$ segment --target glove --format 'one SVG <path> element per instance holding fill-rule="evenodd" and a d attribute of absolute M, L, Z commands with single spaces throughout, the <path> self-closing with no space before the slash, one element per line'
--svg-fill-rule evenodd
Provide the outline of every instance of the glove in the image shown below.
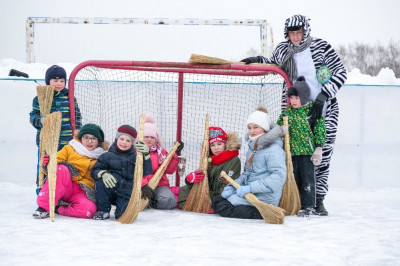
<path fill-rule="evenodd" d="M 43 159 L 42 160 L 42 166 L 45 167 L 46 167 L 49 161 L 50 160 L 49 155 L 44 155 Z"/>
<path fill-rule="evenodd" d="M 237 189 L 236 193 L 238 196 L 243 198 L 246 193 L 250 193 L 251 191 L 251 186 L 249 185 L 245 185 L 247 186 L 241 186 L 241 187 Z"/>
<path fill-rule="evenodd" d="M 225 187 L 222 193 L 221 192 L 221 197 L 225 198 L 226 199 L 232 195 L 233 193 L 234 195 L 235 189 L 233 186 L 229 185 L 228 185 L 226 186 Z"/>
<path fill-rule="evenodd" d="M 282 133 L 285 135 L 288 133 L 288 126 L 286 126 L 282 125 L 281 127 L 280 125 Z"/>
<path fill-rule="evenodd" d="M 202 170 L 198 170 L 196 171 L 191 173 L 186 176 L 186 178 L 187 182 L 192 183 L 190 184 L 202 182 L 204 180 L 205 176 L 205 175 Z"/>
<path fill-rule="evenodd" d="M 137 151 L 142 153 L 144 155 L 145 159 L 146 160 L 150 158 L 149 153 L 150 155 L 150 151 L 147 145 L 144 141 L 141 140 L 136 143 L 135 147 Z"/>
<path fill-rule="evenodd" d="M 184 147 L 184 143 L 182 141 L 178 141 L 180 144 L 176 150 L 176 154 L 180 154 L 182 150 Z"/>
<path fill-rule="evenodd" d="M 142 199 L 146 199 L 151 200 L 151 197 L 152 199 L 155 193 L 153 189 L 151 188 L 146 184 L 147 185 L 144 185 L 141 189 L 141 193 L 142 191 L 141 197 Z"/>
<path fill-rule="evenodd" d="M 309 119 L 309 123 L 312 130 L 313 132 L 316 121 L 317 120 L 322 117 L 322 112 L 324 105 L 324 104 L 328 97 L 327 97 L 325 93 L 321 92 L 322 93 L 319 93 L 315 101 L 314 102 L 312 107 L 309 113 L 310 118 Z"/>
<path fill-rule="evenodd" d="M 258 56 L 256 57 L 249 57 L 241 60 L 240 62 L 244 62 L 247 66 L 247 64 L 256 63 L 260 63 L 259 57 Z"/>
<path fill-rule="evenodd" d="M 42 128 L 42 124 L 45 117 L 36 117 L 35 119 L 34 117 L 33 123 L 34 127 L 40 129 L 38 128 Z"/>
<path fill-rule="evenodd" d="M 117 180 L 111 173 L 106 170 L 103 170 L 98 173 L 98 178 L 102 179 L 103 183 L 105 184 L 106 188 L 114 188 L 116 185 L 118 181 Z"/>
<path fill-rule="evenodd" d="M 310 159 L 311 159 L 311 160 L 315 166 L 320 165 L 322 160 L 322 147 L 317 147 L 314 152 Z"/>

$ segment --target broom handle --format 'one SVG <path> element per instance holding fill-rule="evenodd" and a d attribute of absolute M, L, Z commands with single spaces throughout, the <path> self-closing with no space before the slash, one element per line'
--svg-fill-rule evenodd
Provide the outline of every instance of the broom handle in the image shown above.
<path fill-rule="evenodd" d="M 161 165 L 157 170 L 154 175 L 150 180 L 149 182 L 149 186 L 153 189 L 155 189 L 156 188 L 158 184 L 168 165 L 172 159 L 175 154 L 176 150 L 180 145 L 179 141 L 178 143 L 177 141 L 174 146 L 172 148 L 164 161 Z"/>
<path fill-rule="evenodd" d="M 284 144 L 286 155 L 287 163 L 289 166 L 289 163 L 292 164 L 292 161 L 290 147 L 290 143 L 289 132 L 287 132 L 284 136 Z M 288 117 L 287 116 L 283 116 L 283 125 L 289 127 L 288 121 Z"/>
<path fill-rule="evenodd" d="M 232 185 L 237 189 L 241 187 L 241 186 L 228 175 L 227 175 L 225 171 L 222 171 L 221 174 L 222 178 L 223 177 Z"/>

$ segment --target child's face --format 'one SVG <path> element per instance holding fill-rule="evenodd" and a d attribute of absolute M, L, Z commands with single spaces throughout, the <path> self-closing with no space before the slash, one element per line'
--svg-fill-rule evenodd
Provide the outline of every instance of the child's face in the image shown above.
<path fill-rule="evenodd" d="M 147 145 L 149 148 L 154 146 L 156 143 L 156 138 L 155 138 L 151 136 L 144 136 L 143 141 L 144 139 L 144 141 Z"/>
<path fill-rule="evenodd" d="M 62 91 L 65 87 L 65 79 L 63 78 L 60 79 L 58 78 L 54 79 L 50 79 L 49 85 L 54 87 L 54 89 L 57 93 L 58 92 Z"/>
<path fill-rule="evenodd" d="M 296 109 L 301 107 L 302 105 L 301 106 L 301 101 L 299 96 L 295 96 L 293 95 L 289 97 L 290 101 L 290 103 L 292 106 L 292 107 Z"/>
<path fill-rule="evenodd" d="M 250 137 L 254 137 L 259 135 L 265 132 L 265 130 L 261 127 L 255 124 L 251 123 L 247 125 L 248 129 L 248 133 Z"/>
<path fill-rule="evenodd" d="M 121 135 L 117 140 L 117 145 L 120 150 L 124 151 L 129 150 L 132 146 L 132 140 L 129 136 L 125 135 Z"/>
<path fill-rule="evenodd" d="M 87 150 L 91 151 L 97 148 L 99 143 L 98 139 L 93 135 L 89 134 L 84 134 L 81 139 L 81 141 L 83 145 Z"/>
<path fill-rule="evenodd" d="M 210 148 L 213 155 L 217 155 L 224 151 L 225 151 L 226 147 L 225 143 L 223 142 L 215 142 L 210 145 Z"/>

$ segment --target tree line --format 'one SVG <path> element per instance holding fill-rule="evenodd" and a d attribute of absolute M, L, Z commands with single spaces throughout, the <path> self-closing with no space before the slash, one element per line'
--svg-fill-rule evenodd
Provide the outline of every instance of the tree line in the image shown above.
<path fill-rule="evenodd" d="M 386 67 L 394 71 L 396 78 L 400 78 L 400 41 L 395 41 L 391 40 L 386 46 L 379 43 L 373 44 L 365 44 L 357 42 L 345 45 L 340 45 L 334 48 L 338 54 L 347 70 L 350 71 L 354 68 L 358 68 L 361 73 L 376 76 L 382 68 Z"/>

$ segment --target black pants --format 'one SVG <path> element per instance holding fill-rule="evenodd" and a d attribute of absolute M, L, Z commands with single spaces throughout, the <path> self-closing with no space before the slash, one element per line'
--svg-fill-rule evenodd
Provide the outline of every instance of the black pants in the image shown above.
<path fill-rule="evenodd" d="M 263 219 L 261 215 L 258 210 L 254 206 L 244 205 L 234 206 L 226 199 L 219 196 L 214 199 L 212 203 L 212 207 L 214 211 L 223 217 L 237 218 L 246 219 Z"/>
<path fill-rule="evenodd" d="M 315 173 L 314 166 L 311 160 L 310 161 L 311 156 L 307 155 L 301 155 L 297 156 L 292 156 L 293 169 L 295 180 L 299 190 L 301 202 L 301 208 L 315 207 L 316 192 L 315 189 L 316 185 L 315 178 Z"/>

